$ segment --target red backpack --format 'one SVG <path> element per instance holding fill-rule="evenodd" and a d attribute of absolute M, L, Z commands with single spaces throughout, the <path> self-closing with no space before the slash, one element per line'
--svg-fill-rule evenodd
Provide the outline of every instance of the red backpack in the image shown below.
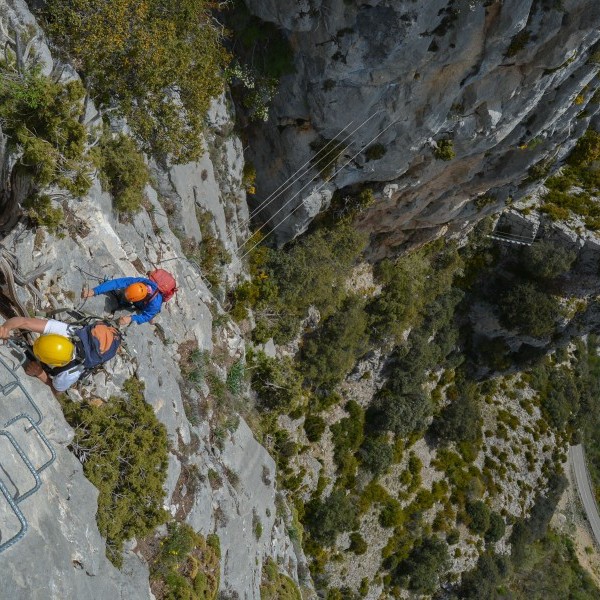
<path fill-rule="evenodd" d="M 163 302 L 166 302 L 174 296 L 178 289 L 174 277 L 168 272 L 162 269 L 156 269 L 147 273 L 150 280 L 157 284 L 158 290 L 162 296 Z"/>

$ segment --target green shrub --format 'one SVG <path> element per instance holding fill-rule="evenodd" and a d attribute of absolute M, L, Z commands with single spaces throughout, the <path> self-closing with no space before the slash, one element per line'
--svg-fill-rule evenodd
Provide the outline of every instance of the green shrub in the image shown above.
<path fill-rule="evenodd" d="M 432 270 L 431 261 L 421 252 L 416 252 L 399 258 L 394 262 L 387 260 L 382 261 L 377 267 L 377 278 L 383 285 L 382 292 L 371 301 L 367 307 L 370 318 L 370 328 L 373 341 L 380 342 L 390 339 L 396 342 L 400 340 L 403 333 L 409 327 L 417 324 L 427 298 L 426 293 L 427 280 Z"/>
<path fill-rule="evenodd" d="M 449 545 L 453 545 L 457 544 L 460 539 L 460 532 L 456 529 L 452 529 L 448 534 L 446 538 L 447 544 Z"/>
<path fill-rule="evenodd" d="M 501 319 L 504 325 L 510 328 L 516 328 L 522 333 L 536 337 L 547 337 L 554 332 L 557 320 L 561 317 L 562 313 L 559 303 L 555 297 L 537 289 L 532 283 L 518 283 L 501 296 L 499 305 Z"/>
<path fill-rule="evenodd" d="M 314 167 L 318 170 L 320 175 L 323 180 L 328 181 L 334 173 L 338 162 L 343 155 L 348 146 L 339 140 L 330 140 L 322 138 L 318 139 L 310 143 L 310 147 L 314 154 L 311 160 Z"/>
<path fill-rule="evenodd" d="M 346 376 L 354 366 L 357 360 L 367 349 L 368 336 L 366 331 L 367 325 L 367 317 L 364 311 L 364 302 L 360 297 L 350 296 L 343 303 L 340 310 L 327 319 L 313 334 L 306 337 L 302 345 L 300 353 L 300 369 L 309 383 L 314 387 L 326 390 L 330 390 Z"/>
<path fill-rule="evenodd" d="M 367 161 L 378 160 L 382 158 L 386 153 L 386 149 L 384 145 L 380 143 L 376 143 L 369 146 L 365 151 L 365 156 Z"/>
<path fill-rule="evenodd" d="M 489 542 L 496 542 L 501 539 L 504 535 L 506 526 L 504 520 L 501 515 L 496 512 L 491 511 L 489 517 L 489 526 L 485 533 L 485 540 Z"/>
<path fill-rule="evenodd" d="M 453 442 L 473 442 L 480 438 L 482 421 L 480 408 L 478 391 L 474 384 L 464 386 L 459 397 L 446 406 L 432 424 L 432 432 L 444 443 Z"/>
<path fill-rule="evenodd" d="M 157 600 L 215 600 L 218 591 L 220 576 L 220 546 L 218 536 L 213 535 L 206 539 L 199 535 L 187 524 L 172 522 L 168 524 L 168 535 L 161 540 L 158 553 L 150 563 L 150 575 Z"/>
<path fill-rule="evenodd" d="M 334 192 L 329 208 L 322 218 L 322 222 L 332 226 L 338 224 L 352 224 L 358 216 L 375 203 L 376 199 L 373 190 L 367 187 L 356 192 L 348 193 L 338 191 Z"/>
<path fill-rule="evenodd" d="M 360 449 L 360 456 L 362 465 L 376 476 L 380 475 L 386 471 L 392 463 L 393 455 L 393 449 L 387 441 L 386 437 L 383 436 L 379 437 L 367 437 L 362 445 Z"/>
<path fill-rule="evenodd" d="M 522 30 L 512 38 L 510 43 L 505 54 L 506 57 L 513 57 L 523 49 L 528 43 L 532 34 L 527 30 Z"/>
<path fill-rule="evenodd" d="M 540 210 L 546 213 L 554 220 L 568 220 L 572 213 L 581 216 L 589 229 L 600 230 L 600 208 L 594 198 L 597 194 L 600 187 L 600 169 L 597 162 L 600 156 L 600 134 L 592 129 L 588 130 L 580 139 L 567 159 L 567 165 L 562 169 L 560 174 L 546 180 L 546 185 L 549 189 L 544 198 L 544 204 Z M 575 192 L 570 191 L 575 186 L 583 189 L 583 191 Z"/>
<path fill-rule="evenodd" d="M 80 81 L 73 81 L 65 84 L 57 83 L 42 74 L 38 66 L 21 73 L 14 72 L 4 64 L 0 66 L 0 117 L 4 134 L 8 136 L 9 144 L 20 148 L 22 153 L 16 166 L 18 170 L 32 176 L 34 187 L 38 190 L 44 187 L 54 185 L 64 188 L 76 196 L 82 196 L 88 191 L 91 184 L 91 163 L 86 154 L 87 131 L 80 121 L 84 111 L 83 102 L 85 91 Z"/>
<path fill-rule="evenodd" d="M 600 159 L 600 133 L 590 128 L 586 132 L 578 141 L 575 147 L 567 159 L 568 164 L 574 168 L 578 168 L 582 167 L 587 168 L 594 162 Z"/>
<path fill-rule="evenodd" d="M 321 417 L 313 415 L 308 415 L 305 420 L 303 426 L 307 436 L 310 442 L 319 442 L 326 428 L 326 423 Z"/>
<path fill-rule="evenodd" d="M 364 434 L 364 411 L 356 401 L 349 401 L 345 408 L 349 415 L 330 426 L 334 448 L 334 458 L 339 471 L 350 470 L 354 472 L 357 462 L 352 456 L 360 446 L 363 440 Z"/>
<path fill-rule="evenodd" d="M 234 96 L 241 96 L 241 104 L 248 109 L 248 117 L 253 120 L 268 120 L 269 104 L 275 95 L 281 77 L 294 71 L 294 53 L 286 35 L 273 23 L 264 21 L 250 13 L 243 0 L 235 0 L 228 11 L 223 14 L 227 27 L 232 30 L 236 41 L 233 50 L 239 59 L 227 70 L 232 78 Z"/>
<path fill-rule="evenodd" d="M 32 194 L 24 201 L 23 206 L 26 210 L 26 214 L 33 222 L 36 226 L 43 226 L 47 228 L 50 233 L 57 233 L 63 223 L 64 215 L 62 208 L 53 206 L 51 198 L 47 195 L 43 194 Z"/>
<path fill-rule="evenodd" d="M 185 0 L 175 3 L 164 0 L 151 0 L 141 3 L 130 0 L 119 0 L 108 3 L 101 0 L 49 0 L 43 11 L 47 29 L 59 47 L 64 48 L 82 71 L 88 88 L 99 105 L 104 107 L 114 101 L 147 152 L 161 156 L 171 155 L 175 161 L 186 162 L 198 158 L 202 153 L 202 136 L 203 120 L 211 102 L 223 89 L 222 71 L 228 61 L 228 56 L 221 44 L 222 29 L 212 21 L 211 6 L 207 1 Z"/>
<path fill-rule="evenodd" d="M 287 356 L 280 359 L 268 357 L 260 350 L 257 354 L 249 353 L 247 360 L 251 376 L 252 385 L 257 394 L 259 404 L 263 409 L 288 412 L 299 404 L 302 400 L 303 394 L 301 384 L 301 377 L 295 369 L 292 361 Z"/>
<path fill-rule="evenodd" d="M 263 567 L 262 578 L 260 589 L 260 594 L 261 600 L 303 600 L 298 588 L 291 578 L 279 572 L 277 565 L 270 557 Z"/>
<path fill-rule="evenodd" d="M 367 413 L 368 428 L 374 431 L 389 430 L 401 436 L 405 436 L 424 428 L 433 410 L 433 405 L 430 395 L 425 393 L 423 387 L 426 381 L 426 371 L 440 367 L 456 346 L 458 333 L 453 323 L 455 306 L 463 295 L 459 290 L 454 290 L 439 297 L 426 307 L 423 326 L 412 331 L 407 341 L 401 346 L 397 347 L 388 370 L 388 379 L 384 386 L 377 394 Z"/>
<path fill-rule="evenodd" d="M 435 537 L 424 537 L 412 549 L 407 559 L 400 564 L 396 572 L 396 578 L 404 575 L 409 577 L 409 589 L 422 594 L 432 594 L 437 588 L 440 577 L 449 566 L 449 557 L 446 543 Z"/>
<path fill-rule="evenodd" d="M 366 237 L 348 223 L 341 223 L 332 228 L 321 228 L 300 238 L 283 251 L 277 251 L 264 247 L 258 247 L 250 254 L 250 270 L 253 278 L 251 284 L 240 286 L 235 293 L 235 303 L 253 308 L 257 323 L 253 336 L 255 340 L 263 343 L 272 335 L 276 343 L 285 343 L 297 335 L 302 320 L 311 305 L 315 306 L 324 321 L 337 310 L 347 295 L 345 282 L 366 244 Z"/>
<path fill-rule="evenodd" d="M 62 405 L 65 418 L 75 430 L 75 436 L 70 447 L 77 456 L 85 456 L 84 469 L 85 476 L 99 489 L 97 520 L 99 531 L 107 539 L 107 555 L 118 567 L 122 562 L 121 552 L 124 542 L 133 537 L 140 537 L 150 532 L 153 528 L 167 520 L 167 514 L 162 507 L 165 493 L 163 488 L 166 478 L 168 463 L 168 446 L 166 429 L 157 419 L 151 406 L 144 401 L 143 384 L 133 377 L 124 383 L 123 390 L 128 395 L 126 399 L 113 397 L 104 405 L 96 407 L 63 399 Z"/>
<path fill-rule="evenodd" d="M 378 518 L 380 526 L 388 528 L 400 526 L 403 523 L 405 516 L 400 503 L 395 499 L 391 497 L 384 501 L 384 502 Z"/>
<path fill-rule="evenodd" d="M 245 366 L 242 360 L 240 359 L 231 365 L 231 366 L 227 374 L 226 384 L 227 388 L 231 394 L 237 395 L 241 394 L 245 377 Z"/>
<path fill-rule="evenodd" d="M 95 160 L 100 170 L 100 176 L 103 188 L 111 193 L 115 209 L 127 213 L 134 213 L 140 210 L 145 199 L 144 189 L 149 181 L 149 172 L 143 157 L 133 139 L 122 133 L 115 136 L 104 134 L 99 144 L 95 149 Z"/>
<path fill-rule="evenodd" d="M 487 505 L 481 501 L 477 501 L 473 502 L 468 502 L 466 508 L 468 519 L 467 523 L 470 530 L 474 533 L 483 534 L 490 528 L 490 511 Z"/>
<path fill-rule="evenodd" d="M 548 280 L 553 279 L 566 272 L 570 269 L 576 258 L 576 252 L 555 243 L 545 240 L 541 240 L 528 247 L 523 251 L 522 260 L 522 265 L 530 277 L 540 280 Z"/>
<path fill-rule="evenodd" d="M 443 139 L 436 142 L 436 146 L 433 152 L 435 158 L 439 160 L 449 161 L 455 158 L 455 154 L 453 146 L 453 141 L 450 139 Z"/>
<path fill-rule="evenodd" d="M 357 525 L 357 509 L 355 501 L 342 490 L 337 489 L 324 501 L 318 500 L 310 502 L 307 506 L 306 525 L 313 538 L 324 545 L 333 545 L 337 534 L 341 532 L 355 529 Z"/>
<path fill-rule="evenodd" d="M 350 533 L 350 543 L 349 550 L 357 555 L 361 555 L 365 554 L 368 549 L 368 544 L 361 535 L 361 534 L 357 532 Z"/>

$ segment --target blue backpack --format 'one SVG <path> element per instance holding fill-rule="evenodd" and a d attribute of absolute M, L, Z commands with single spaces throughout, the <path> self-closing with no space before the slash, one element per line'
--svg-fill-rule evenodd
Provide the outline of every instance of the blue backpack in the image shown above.
<path fill-rule="evenodd" d="M 76 331 L 75 335 L 80 343 L 76 344 L 78 348 L 78 359 L 82 363 L 86 370 L 90 370 L 102 364 L 115 356 L 121 343 L 121 335 L 117 329 L 104 322 L 98 322 L 86 326 Z"/>

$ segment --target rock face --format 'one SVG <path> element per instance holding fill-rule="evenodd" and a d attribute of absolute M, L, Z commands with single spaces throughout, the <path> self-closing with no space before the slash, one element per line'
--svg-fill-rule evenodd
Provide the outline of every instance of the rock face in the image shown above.
<path fill-rule="evenodd" d="M 294 51 L 296 73 L 283 78 L 267 124 L 253 131 L 251 149 L 259 176 L 257 182 L 261 197 L 267 197 L 314 156 L 327 140 L 338 140 L 341 151 L 328 181 L 323 181 L 314 167 L 263 211 L 260 217 L 274 227 L 280 244 L 304 230 L 313 215 L 315 194 L 340 190 L 344 193 L 366 186 L 375 190 L 378 201 L 362 217 L 360 224 L 370 234 L 374 259 L 394 252 L 407 245 L 422 243 L 443 233 L 460 231 L 483 216 L 499 210 L 509 196 L 516 200 L 530 193 L 530 186 L 523 184 L 532 165 L 547 167 L 564 157 L 598 110 L 598 99 L 591 100 L 598 84 L 600 5 L 594 0 L 433 0 L 429 2 L 371 0 L 357 4 L 342 0 L 269 2 L 245 0 L 255 14 L 282 27 Z M 448 161 L 435 158 L 444 139 L 456 156 Z M 311 208 L 300 205 L 310 195 Z"/>
<path fill-rule="evenodd" d="M 191 396 L 180 370 L 180 345 L 185 342 L 207 354 L 217 345 L 224 361 L 244 358 L 244 342 L 237 327 L 225 317 L 216 291 L 207 285 L 201 266 L 185 257 L 180 240 L 203 238 L 196 214 L 208 212 L 211 233 L 234 255 L 247 215 L 242 179 L 243 159 L 240 141 L 233 135 L 231 117 L 224 99 L 213 106 L 206 141 L 207 152 L 199 163 L 175 166 L 153 165 L 155 187 L 145 189 L 151 209 L 121 221 L 112 210 L 111 199 L 96 179 L 87 197 L 62 201 L 66 227 L 59 238 L 29 227 L 21 220 L 1 242 L 18 275 L 32 274 L 36 292 L 17 286 L 18 299 L 37 315 L 48 309 L 74 306 L 101 316 L 107 308 L 103 296 L 81 302 L 78 295 L 83 285 L 94 286 L 104 277 L 137 276 L 159 265 L 175 274 L 180 290 L 152 323 L 127 328 L 123 351 L 88 383 L 68 394 L 76 401 L 122 395 L 122 383 L 134 374 L 145 383 L 145 398 L 167 429 L 171 448 L 164 506 L 177 520 L 186 520 L 201 534 L 217 533 L 221 541 L 221 590 L 229 597 L 259 600 L 262 565 L 270 557 L 298 582 L 298 565 L 306 562 L 288 537 L 284 511 L 275 507 L 275 463 L 241 418 L 232 418 L 225 428 L 214 431 L 220 417 L 210 407 L 197 419 L 187 418 L 185 402 L 200 406 L 209 392 L 206 383 Z M 41 427 L 56 450 L 57 460 L 41 474 L 42 487 L 19 505 L 30 526 L 24 538 L 0 554 L 0 596 L 13 599 L 76 600 L 140 600 L 151 597 L 147 565 L 130 543 L 121 572 L 105 558 L 105 544 L 95 524 L 97 491 L 85 478 L 80 465 L 67 448 L 73 434 L 63 417 L 59 404 L 47 388 L 18 369 L 19 375 L 45 415 Z M 0 436 L 0 457 L 13 471 L 0 477 L 12 493 L 32 485 L 25 468 L 5 437 Z M 1 425 L 20 412 L 30 411 L 27 402 L 14 391 L 3 400 L 0 410 Z M 18 520 L 0 495 L 0 544 L 19 530 Z M 12 28 L 36 23 L 24 4 L 18 2 L 3 6 Z M 40 464 L 46 458 L 32 437 L 23 439 L 23 447 Z M 53 60 L 41 38 L 36 49 L 48 73 Z M 198 481 L 193 488 L 184 478 L 185 469 L 194 466 Z M 0 366 L 0 386 L 11 380 L 11 374 Z M 234 278 L 240 268 L 234 261 L 225 278 Z M 213 332 L 213 315 L 222 321 Z M 226 375 L 224 367 L 216 375 Z"/>
<path fill-rule="evenodd" d="M 40 474 L 41 488 L 18 504 L 28 524 L 28 530 L 22 539 L 0 554 L 2 596 L 16 600 L 75 599 L 94 598 L 143 600 L 150 598 L 147 567 L 140 558 L 130 552 L 126 553 L 122 571 L 118 571 L 104 556 L 104 544 L 95 523 L 98 490 L 84 477 L 81 465 L 66 447 L 73 437 L 73 432 L 64 420 L 59 404 L 47 387 L 36 380 L 24 376 L 21 369 L 24 385 L 44 415 L 40 427 L 49 440 L 56 453 L 56 460 Z M 34 486 L 34 480 L 12 445 L 2 436 L 0 453 L 3 471 L 2 479 L 11 494 L 17 490 L 23 494 Z M 51 455 L 41 444 L 35 431 L 24 432 L 24 420 L 2 429 L 11 433 L 36 468 L 49 459 Z M 0 409 L 2 425 L 24 411 L 31 413 L 31 408 L 22 391 L 17 389 L 3 397 Z M 18 521 L 1 495 L 0 522 L 3 543 L 18 532 Z M 0 386 L 9 383 L 13 378 L 7 369 L 0 367 Z M 16 362 L 4 346 L 1 357 L 11 366 Z"/>

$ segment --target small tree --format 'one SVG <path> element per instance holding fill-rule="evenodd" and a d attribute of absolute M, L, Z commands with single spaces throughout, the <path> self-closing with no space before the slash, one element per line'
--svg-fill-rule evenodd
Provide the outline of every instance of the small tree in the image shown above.
<path fill-rule="evenodd" d="M 433 594 L 438 586 L 440 577 L 449 566 L 449 558 L 447 544 L 436 537 L 424 537 L 411 551 L 409 557 L 400 564 L 396 573 L 396 577 L 404 575 L 409 576 L 409 589 L 422 594 Z"/>
<path fill-rule="evenodd" d="M 84 468 L 85 476 L 99 489 L 97 520 L 99 532 L 107 539 L 107 555 L 117 567 L 122 563 L 121 551 L 125 540 L 146 535 L 155 527 L 165 522 L 168 515 L 163 509 L 164 489 L 168 465 L 168 446 L 166 428 L 157 419 L 151 406 L 144 401 L 143 384 L 132 377 L 123 386 L 128 399 L 112 397 L 105 405 L 96 408 L 87 404 L 62 400 L 63 411 L 66 419 L 76 432 L 71 447 L 76 456 L 85 456 Z"/>
<path fill-rule="evenodd" d="M 487 505 L 482 501 L 476 501 L 467 503 L 468 525 L 472 532 L 482 534 L 486 532 L 490 526 L 490 511 Z"/>
<path fill-rule="evenodd" d="M 485 540 L 489 542 L 496 542 L 502 538 L 505 533 L 506 526 L 504 521 L 501 515 L 496 512 L 491 512 L 489 520 L 489 526 L 485 534 Z"/>
<path fill-rule="evenodd" d="M 342 490 L 334 490 L 326 500 L 322 502 L 318 500 L 312 503 L 307 507 L 308 511 L 308 518 L 307 522 L 309 530 L 314 538 L 321 543 L 328 545 L 334 544 L 336 536 L 340 532 L 355 529 L 357 525 L 357 509 L 356 502 Z"/>
<path fill-rule="evenodd" d="M 531 283 L 519 283 L 502 295 L 500 302 L 501 320 L 507 327 L 519 329 L 522 333 L 536 337 L 545 337 L 551 335 L 554 331 L 557 319 L 562 315 L 560 306 L 556 298 L 539 290 Z"/>
<path fill-rule="evenodd" d="M 482 421 L 476 385 L 469 385 L 464 387 L 459 397 L 444 408 L 432 424 L 432 431 L 441 441 L 446 443 L 451 441 L 460 442 L 464 441 L 473 442 L 479 439 Z"/>
<path fill-rule="evenodd" d="M 576 252 L 568 249 L 563 246 L 551 242 L 547 240 L 543 240 L 530 245 L 523 251 L 522 260 L 522 264 L 524 268 L 531 277 L 540 280 L 547 280 L 552 279 L 564 273 L 570 269 L 576 257 Z"/>
<path fill-rule="evenodd" d="M 95 160 L 99 167 L 103 187 L 109 191 L 113 197 L 114 207 L 118 210 L 126 212 L 135 212 L 139 211 L 145 198 L 144 189 L 149 180 L 149 173 L 143 156 L 139 151 L 133 139 L 121 133 L 114 137 L 105 133 L 95 153 Z"/>
<path fill-rule="evenodd" d="M 374 476 L 378 476 L 386 471 L 392 462 L 393 456 L 393 450 L 385 437 L 367 437 L 360 450 L 360 454 L 362 465 L 371 472 Z"/>
<path fill-rule="evenodd" d="M 308 415 L 305 420 L 303 426 L 308 439 L 312 442 L 318 442 L 321 438 L 326 428 L 326 424 L 323 418 L 313 415 Z"/>
<path fill-rule="evenodd" d="M 294 408 L 302 399 L 301 379 L 289 357 L 278 359 L 269 357 L 262 352 L 247 356 L 253 387 L 257 394 L 259 403 L 265 409 L 284 411 L 288 411 Z"/>
<path fill-rule="evenodd" d="M 350 543 L 349 550 L 353 552 L 354 554 L 359 555 L 365 554 L 368 549 L 368 544 L 361 535 L 361 534 L 357 532 L 350 533 Z"/>
<path fill-rule="evenodd" d="M 351 296 L 344 301 L 340 310 L 330 317 L 314 334 L 307 337 L 304 342 L 300 353 L 301 369 L 309 383 L 316 387 L 329 390 L 343 379 L 354 366 L 357 360 L 365 351 L 367 347 L 368 336 L 366 332 L 367 318 L 364 309 L 364 303 L 358 296 Z"/>

